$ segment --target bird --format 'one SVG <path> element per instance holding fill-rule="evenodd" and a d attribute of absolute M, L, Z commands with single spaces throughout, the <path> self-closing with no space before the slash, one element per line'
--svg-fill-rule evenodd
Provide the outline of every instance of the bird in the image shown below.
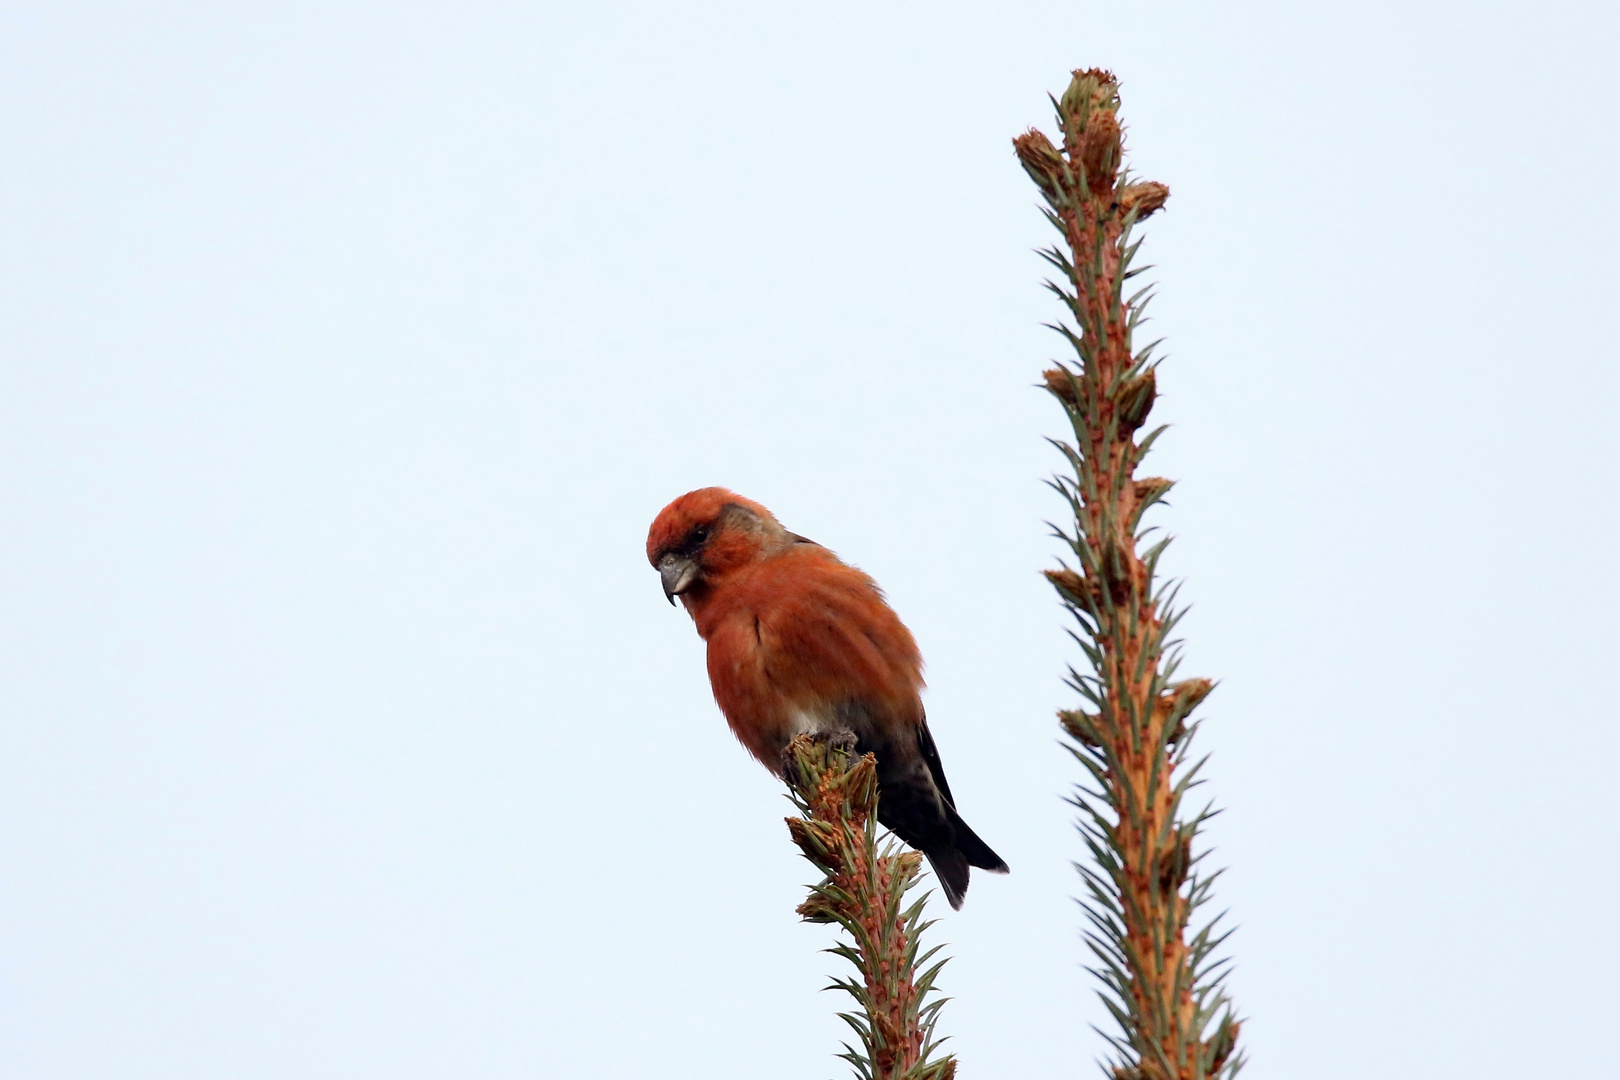
<path fill-rule="evenodd" d="M 735 736 L 749 752 L 779 778 L 784 776 L 783 750 L 799 733 L 852 733 L 856 751 L 876 758 L 879 823 L 928 859 L 952 909 L 960 909 L 973 867 L 1004 874 L 1009 867 L 963 820 L 957 810 L 922 705 L 922 659 L 915 641 L 872 577 L 840 560 L 831 550 L 785 528 L 767 508 L 722 487 L 706 487 L 679 496 L 658 514 L 649 530 L 645 551 L 672 606 L 678 597 L 707 647 L 707 666 L 714 697 Z"/>

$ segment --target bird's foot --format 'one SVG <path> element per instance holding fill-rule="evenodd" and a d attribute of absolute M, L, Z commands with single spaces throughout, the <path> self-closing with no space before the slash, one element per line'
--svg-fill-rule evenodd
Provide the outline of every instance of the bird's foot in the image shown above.
<path fill-rule="evenodd" d="M 794 752 L 794 744 L 803 739 L 812 745 L 823 746 L 841 751 L 848 757 L 852 758 L 856 755 L 857 737 L 854 732 L 844 729 L 824 729 L 800 735 L 783 748 L 780 757 L 782 777 L 790 782 L 800 774 Z"/>

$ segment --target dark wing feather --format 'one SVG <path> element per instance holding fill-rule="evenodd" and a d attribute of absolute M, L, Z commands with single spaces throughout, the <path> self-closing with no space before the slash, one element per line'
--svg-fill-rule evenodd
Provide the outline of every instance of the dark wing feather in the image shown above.
<path fill-rule="evenodd" d="M 928 768 L 936 786 L 947 803 L 954 809 L 954 800 L 949 787 L 938 752 L 924 717 L 917 727 L 917 742 L 919 751 Z"/>

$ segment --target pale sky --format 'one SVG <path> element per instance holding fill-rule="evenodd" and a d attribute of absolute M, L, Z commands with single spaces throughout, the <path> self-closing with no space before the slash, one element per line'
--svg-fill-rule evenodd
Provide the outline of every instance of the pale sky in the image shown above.
<path fill-rule="evenodd" d="M 931 933 L 950 946 L 941 1021 L 967 1077 L 1095 1076 L 1103 1015 L 1084 965 L 1068 788 L 1080 775 L 1056 741 L 1064 664 L 1079 661 L 1048 585 L 1060 409 L 1032 386 L 1060 346 L 1038 256 L 1049 231 L 1009 146 L 1082 65 L 1119 73 L 1133 166 L 1174 193 L 1144 232 L 1168 354 L 1156 418 L 1173 424 L 1145 468 L 1180 483 L 1156 521 L 1178 537 L 1164 565 L 1185 580 L 1187 673 L 1221 680 L 1202 710 L 1215 850 L 1252 1080 L 1619 1075 L 1615 672 L 1617 408 L 1617 8 L 1592 4 L 829 3 L 82 4 L 0 6 L 0 1060 L 7 1080 L 393 1080 L 665 1077 L 814 1080 L 843 1075 L 830 931 L 792 915 L 814 873 L 787 840 L 781 788 L 734 742 L 711 698 L 691 621 L 666 605 L 641 545 L 657 509 L 691 487 L 727 484 L 876 576 L 924 649 L 930 721 L 962 812 L 1014 871 L 986 878 Z"/>

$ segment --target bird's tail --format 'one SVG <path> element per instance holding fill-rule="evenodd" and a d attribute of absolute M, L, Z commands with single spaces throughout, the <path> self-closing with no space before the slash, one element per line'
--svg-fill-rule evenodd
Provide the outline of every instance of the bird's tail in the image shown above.
<path fill-rule="evenodd" d="M 962 819 L 952 806 L 947 811 L 955 834 L 956 846 L 970 865 L 991 872 L 1004 874 L 1010 872 L 1007 865 Z"/>
<path fill-rule="evenodd" d="M 954 841 L 950 846 L 933 845 L 924 851 L 952 908 L 960 910 L 970 877 L 970 866 L 996 873 L 1008 873 L 1008 866 L 962 819 L 952 806 L 947 803 L 945 809 L 950 823 Z"/>
<path fill-rule="evenodd" d="M 956 911 L 961 908 L 970 877 L 969 863 L 964 855 L 955 848 L 942 848 L 929 849 L 924 852 L 951 907 Z"/>

